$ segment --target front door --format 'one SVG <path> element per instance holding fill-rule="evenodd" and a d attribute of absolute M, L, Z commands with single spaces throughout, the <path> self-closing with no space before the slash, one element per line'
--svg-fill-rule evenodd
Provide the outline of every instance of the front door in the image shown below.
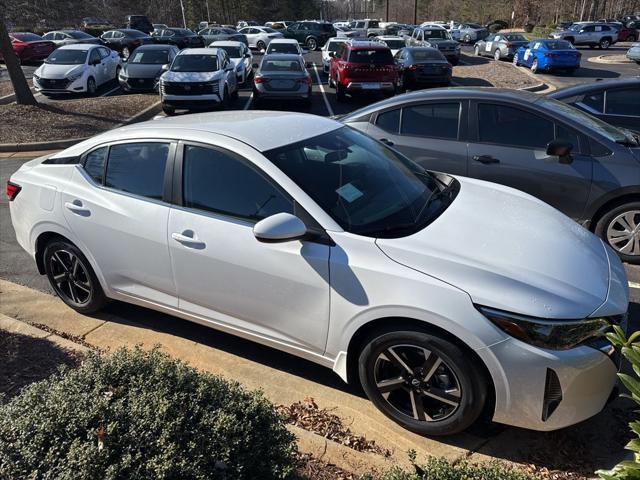
<path fill-rule="evenodd" d="M 469 176 L 509 186 L 528 193 L 550 204 L 574 219 L 581 219 L 588 199 L 592 178 L 592 157 L 581 153 L 587 146 L 582 144 L 581 135 L 572 129 L 540 114 L 512 105 L 483 103 L 472 103 L 471 115 L 477 119 L 477 131 L 472 133 L 474 140 L 469 143 Z M 573 161 L 569 164 L 561 164 L 558 157 L 546 155 L 546 145 L 554 139 L 565 140 L 573 145 L 572 157 Z"/>
<path fill-rule="evenodd" d="M 325 348 L 329 317 L 329 246 L 309 241 L 292 241 L 280 243 L 262 243 L 253 236 L 253 227 L 257 221 L 279 212 L 295 213 L 294 202 L 261 171 L 246 159 L 234 153 L 209 146 L 184 144 L 183 156 L 178 155 L 177 172 L 182 171 L 181 193 L 177 192 L 179 206 L 172 208 L 169 217 L 168 239 L 181 310 L 206 318 L 229 328 L 247 331 L 283 343 L 319 353 Z"/>

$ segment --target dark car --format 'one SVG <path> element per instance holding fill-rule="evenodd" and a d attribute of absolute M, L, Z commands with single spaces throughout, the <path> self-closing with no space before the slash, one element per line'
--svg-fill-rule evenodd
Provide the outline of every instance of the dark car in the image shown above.
<path fill-rule="evenodd" d="M 212 26 L 199 31 L 198 34 L 204 39 L 205 45 L 209 45 L 214 42 L 219 41 L 239 41 L 248 46 L 248 41 L 246 35 L 240 33 L 233 28 L 218 26 Z"/>
<path fill-rule="evenodd" d="M 308 21 L 304 21 L 294 23 L 285 29 L 279 31 L 287 38 L 295 38 L 300 44 L 305 45 L 311 52 L 322 47 L 328 39 L 337 35 L 335 28 L 331 23 Z"/>
<path fill-rule="evenodd" d="M 118 76 L 118 80 L 123 90 L 127 92 L 134 91 L 148 91 L 155 90 L 159 81 L 159 77 L 165 70 L 165 66 L 171 64 L 176 55 L 179 53 L 179 49 L 173 45 L 160 45 L 150 44 L 138 47 L 121 69 Z"/>
<path fill-rule="evenodd" d="M 610 124 L 619 127 L 630 129 L 640 134 L 640 79 L 625 79 L 621 80 L 605 81 L 579 85 L 558 90 L 548 96 L 569 104 L 605 121 Z"/>
<path fill-rule="evenodd" d="M 409 36 L 410 36 L 415 28 L 414 26 L 405 24 L 390 24 L 385 29 L 385 35 Z"/>
<path fill-rule="evenodd" d="M 125 61 L 136 48 L 141 45 L 154 43 L 153 38 L 138 30 L 130 29 L 117 29 L 108 31 L 101 35 L 101 40 L 109 47 L 113 50 L 120 52 Z"/>
<path fill-rule="evenodd" d="M 100 39 L 79 30 L 58 30 L 46 33 L 43 37 L 43 39 L 54 42 L 58 47 L 68 45 L 80 43 L 87 44 L 104 44 Z"/>
<path fill-rule="evenodd" d="M 145 33 L 150 34 L 154 29 L 153 25 L 145 15 L 131 15 L 126 17 L 126 23 L 124 28 L 129 29 L 133 29 L 138 30 Z"/>
<path fill-rule="evenodd" d="M 554 206 L 600 236 L 627 262 L 640 263 L 640 194 L 640 142 L 629 132 L 625 132 L 562 102 L 529 92 L 491 88 L 449 88 L 418 91 L 394 97 L 351 113 L 340 120 L 390 145 L 427 169 L 499 183 L 524 191 Z"/>
<path fill-rule="evenodd" d="M 407 47 L 398 51 L 395 57 L 399 76 L 398 87 L 401 91 L 409 89 L 411 90 L 421 88 L 428 85 L 449 85 L 451 80 L 452 72 L 452 66 L 444 56 L 438 49 L 431 47 Z"/>
<path fill-rule="evenodd" d="M 197 48 L 205 46 L 205 42 L 202 36 L 194 33 L 190 30 L 182 28 L 167 28 L 160 30 L 154 30 L 151 35 L 151 36 L 156 43 L 174 45 L 181 49 L 184 48 Z"/>
<path fill-rule="evenodd" d="M 55 43 L 44 39 L 38 35 L 27 32 L 10 32 L 9 36 L 12 48 L 21 63 L 44 60 L 52 52 L 56 49 Z M 1 52 L 0 54 L 0 60 L 3 59 Z"/>

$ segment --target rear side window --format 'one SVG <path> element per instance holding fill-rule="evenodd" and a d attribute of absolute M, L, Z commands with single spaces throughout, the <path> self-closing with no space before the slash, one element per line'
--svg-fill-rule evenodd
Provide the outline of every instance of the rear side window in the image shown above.
<path fill-rule="evenodd" d="M 511 146 L 531 148 L 544 149 L 548 143 L 554 139 L 554 123 L 542 117 L 520 109 L 501 105 L 478 104 L 479 132 L 479 142 Z"/>
<path fill-rule="evenodd" d="M 97 184 L 102 185 L 103 183 L 104 171 L 108 147 L 101 147 L 87 154 L 84 161 L 84 168 L 87 173 Z"/>
<path fill-rule="evenodd" d="M 164 177 L 169 148 L 169 144 L 148 142 L 150 143 L 131 143 L 111 146 L 107 166 L 105 186 L 129 193 L 155 199 L 162 199 L 163 193 Z"/>
<path fill-rule="evenodd" d="M 293 213 L 293 204 L 264 176 L 243 161 L 219 150 L 195 146 L 187 145 L 184 152 L 183 175 L 183 194 L 184 206 L 253 221 L 257 221 L 280 212 Z"/>
<path fill-rule="evenodd" d="M 460 109 L 460 104 L 456 102 L 438 104 L 420 105 L 403 108 L 401 134 L 408 135 L 426 137 L 441 138 L 457 140 Z"/>
<path fill-rule="evenodd" d="M 580 143 L 578 134 L 575 131 L 558 124 L 556 124 L 556 139 L 568 142 L 573 145 L 572 153 L 579 153 L 581 149 L 580 148 Z"/>
<path fill-rule="evenodd" d="M 397 109 L 385 112 L 378 115 L 376 121 L 376 126 L 388 132 L 397 134 L 399 130 L 400 116 L 401 109 Z"/>
<path fill-rule="evenodd" d="M 586 94 L 580 102 L 581 103 L 599 113 L 602 113 L 604 110 L 604 92 L 597 92 L 599 93 Z"/>
<path fill-rule="evenodd" d="M 626 115 L 640 117 L 640 87 L 616 90 L 611 90 L 607 91 L 606 100 L 606 114 L 619 115 Z"/>

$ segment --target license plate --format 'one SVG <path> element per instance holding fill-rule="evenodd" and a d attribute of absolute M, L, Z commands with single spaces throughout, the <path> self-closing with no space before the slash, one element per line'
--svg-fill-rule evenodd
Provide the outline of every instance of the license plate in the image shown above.
<path fill-rule="evenodd" d="M 289 80 L 272 80 L 271 85 L 273 88 L 280 89 L 285 89 L 292 88 L 294 83 L 293 81 Z"/>
<path fill-rule="evenodd" d="M 366 82 L 368 83 L 363 83 L 362 86 L 363 89 L 379 89 L 381 88 L 381 84 L 378 82 Z"/>

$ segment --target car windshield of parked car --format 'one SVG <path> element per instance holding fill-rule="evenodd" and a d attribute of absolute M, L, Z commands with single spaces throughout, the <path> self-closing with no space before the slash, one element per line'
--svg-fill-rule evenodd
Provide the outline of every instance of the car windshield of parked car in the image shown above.
<path fill-rule="evenodd" d="M 263 61 L 262 65 L 260 69 L 263 72 L 281 72 L 285 71 L 290 72 L 302 72 L 302 67 L 299 61 L 267 59 L 268 60 Z"/>
<path fill-rule="evenodd" d="M 568 28 L 572 31 L 578 31 L 582 29 L 583 27 L 583 25 L 579 24 L 575 24 Z"/>
<path fill-rule="evenodd" d="M 241 48 L 236 46 L 215 46 L 215 48 L 218 48 L 225 51 L 231 59 L 232 58 L 241 58 L 242 56 Z"/>
<path fill-rule="evenodd" d="M 278 33 L 277 31 L 273 29 L 268 27 L 266 27 L 262 28 L 263 31 L 269 33 Z"/>
<path fill-rule="evenodd" d="M 570 42 L 562 40 L 557 40 L 559 41 L 546 42 L 546 45 L 549 50 L 558 50 L 571 49 L 575 49 L 575 48 Z"/>
<path fill-rule="evenodd" d="M 343 127 L 336 130 L 289 145 L 265 152 L 263 154 L 301 188 L 346 231 L 373 237 L 396 237 L 413 233 L 423 228 L 446 208 L 454 197 L 456 181 L 447 176 L 448 181 L 442 180 L 379 142 L 349 127 Z"/>
<path fill-rule="evenodd" d="M 296 54 L 300 53 L 299 52 L 297 46 L 291 43 L 273 43 L 273 42 L 269 44 L 268 53 Z"/>
<path fill-rule="evenodd" d="M 435 49 L 430 50 L 414 50 L 412 53 L 413 61 L 418 62 L 424 61 L 439 60 L 445 60 L 445 58 L 441 52 Z"/>
<path fill-rule="evenodd" d="M 478 24 L 477 24 L 470 23 L 466 24 L 467 28 L 477 29 L 481 29 L 483 28 L 482 26 Z"/>
<path fill-rule="evenodd" d="M 391 39 L 389 40 L 383 40 L 383 41 L 390 49 L 395 50 L 403 48 L 406 46 L 405 41 L 400 39 Z"/>
<path fill-rule="evenodd" d="M 426 29 L 428 30 L 423 30 L 425 39 L 448 39 L 449 37 L 448 33 L 443 29 Z"/>
<path fill-rule="evenodd" d="M 87 58 L 87 50 L 63 49 L 58 49 L 53 52 L 45 59 L 45 63 L 50 64 L 71 65 L 75 65 L 84 64 Z"/>
<path fill-rule="evenodd" d="M 31 33 L 12 33 L 11 36 L 20 41 L 25 42 L 35 41 L 39 41 L 43 40 L 41 37 L 35 34 Z"/>
<path fill-rule="evenodd" d="M 506 41 L 527 41 L 527 40 L 523 35 L 519 34 L 507 34 L 503 36 L 508 40 Z"/>
<path fill-rule="evenodd" d="M 169 50 L 156 50 L 158 49 L 143 50 L 137 49 L 127 62 L 127 63 L 132 64 L 153 64 L 162 65 L 168 63 L 169 54 Z"/>
<path fill-rule="evenodd" d="M 352 50 L 350 51 L 348 61 L 352 63 L 365 63 L 373 65 L 384 65 L 393 63 L 393 57 L 389 49 L 379 49 L 364 49 Z"/>
<path fill-rule="evenodd" d="M 190 54 L 186 55 L 180 55 L 176 56 L 171 66 L 170 70 L 174 72 L 213 72 L 219 70 L 217 56 L 209 54 Z"/>

